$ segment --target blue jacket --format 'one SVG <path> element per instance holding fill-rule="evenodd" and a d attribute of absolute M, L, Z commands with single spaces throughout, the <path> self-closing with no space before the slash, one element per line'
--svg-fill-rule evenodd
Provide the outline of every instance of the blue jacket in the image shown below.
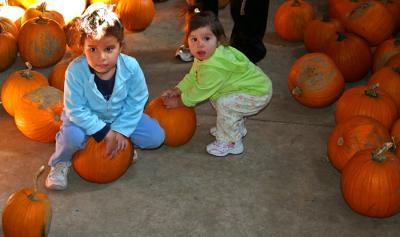
<path fill-rule="evenodd" d="M 66 77 L 64 89 L 64 111 L 69 120 L 85 130 L 87 135 L 91 135 L 102 129 L 107 123 L 111 124 L 111 129 L 128 137 L 133 133 L 143 113 L 144 106 L 148 99 L 148 91 L 144 75 L 136 59 L 127 55 L 121 53 L 118 57 L 114 88 L 111 96 L 107 102 L 97 88 L 94 79 L 94 74 L 91 73 L 85 56 L 81 56 L 71 62 L 66 71 Z"/>

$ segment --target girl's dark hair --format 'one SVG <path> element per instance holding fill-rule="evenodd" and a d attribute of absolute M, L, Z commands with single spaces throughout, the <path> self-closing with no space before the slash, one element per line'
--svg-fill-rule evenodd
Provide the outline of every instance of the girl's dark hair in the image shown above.
<path fill-rule="evenodd" d="M 229 44 L 226 37 L 223 26 L 222 25 L 219 20 L 216 16 L 212 11 L 202 11 L 198 13 L 194 12 L 188 20 L 187 24 L 185 28 L 185 41 L 187 44 L 188 37 L 190 33 L 191 32 L 199 28 L 208 26 L 212 29 L 211 30 L 216 37 L 218 41 L 219 42 L 223 45 L 227 45 Z"/>

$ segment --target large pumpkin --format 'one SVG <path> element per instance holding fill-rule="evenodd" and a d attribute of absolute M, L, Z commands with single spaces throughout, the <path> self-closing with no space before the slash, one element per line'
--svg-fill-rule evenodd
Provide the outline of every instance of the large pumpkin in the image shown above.
<path fill-rule="evenodd" d="M 188 142 L 194 134 L 196 127 L 196 116 L 195 112 L 193 108 L 184 106 L 175 108 L 166 108 L 163 103 L 161 97 L 158 97 L 149 102 L 150 103 L 146 106 L 145 113 L 159 122 L 160 126 L 164 129 L 165 133 L 165 139 L 164 144 L 171 146 L 179 146 L 184 144 Z"/>
<path fill-rule="evenodd" d="M 327 147 L 328 157 L 332 165 L 339 171 L 341 171 L 354 154 L 358 151 L 371 148 L 375 149 L 390 141 L 390 138 L 388 129 L 375 119 L 364 116 L 355 116 L 337 125 L 333 130 L 329 137 Z"/>
<path fill-rule="evenodd" d="M 311 4 L 306 1 L 302 0 L 289 0 L 282 3 L 277 10 L 275 14 L 274 21 L 275 30 L 278 35 L 282 38 L 286 40 L 294 41 L 298 40 L 302 40 L 305 28 L 309 22 L 315 18 L 315 12 Z"/>
<path fill-rule="evenodd" d="M 66 40 L 64 32 L 58 23 L 53 20 L 40 17 L 25 22 L 21 27 L 18 40 L 18 46 L 21 58 L 25 61 L 29 61 L 33 66 L 41 68 L 47 67 L 56 64 L 63 57 L 66 50 Z"/>
<path fill-rule="evenodd" d="M 74 154 L 72 162 L 74 170 L 84 179 L 90 182 L 101 183 L 108 183 L 116 180 L 123 175 L 128 168 L 132 161 L 133 153 L 133 145 L 129 140 L 128 147 L 124 150 L 118 153 L 111 159 L 105 159 L 105 152 L 106 144 L 104 140 L 98 143 L 91 136 L 87 141 L 84 149 L 78 151 Z"/>
<path fill-rule="evenodd" d="M 22 96 L 27 93 L 39 87 L 48 85 L 48 80 L 44 75 L 39 72 L 31 70 L 32 69 L 31 65 L 27 62 L 28 69 L 24 70 L 19 70 L 14 72 L 7 77 L 4 81 L 2 85 L 1 96 L 1 100 L 4 108 L 9 115 L 14 116 L 15 110 Z"/>
<path fill-rule="evenodd" d="M 48 86 L 44 86 L 25 94 L 21 99 L 15 111 L 14 121 L 17 127 L 24 135 L 33 140 L 41 142 L 54 142 L 56 133 L 59 131 L 62 124 L 61 115 L 63 108 L 63 93 L 59 90 L 53 87 Z"/>
<path fill-rule="evenodd" d="M 46 167 L 42 166 L 41 167 L 34 177 L 34 188 L 24 188 L 12 194 L 8 199 L 5 205 L 2 216 L 2 228 L 5 237 L 44 237 L 48 235 L 52 217 L 52 210 L 50 201 L 45 193 L 38 191 L 37 182 L 38 177 Z"/>
<path fill-rule="evenodd" d="M 17 57 L 17 42 L 13 35 L 5 30 L 1 24 L 0 25 L 0 56 L 1 54 L 0 61 L 0 72 L 4 71 L 14 63 Z"/>
<path fill-rule="evenodd" d="M 296 60 L 289 71 L 288 82 L 288 88 L 294 98 L 300 103 L 309 107 L 323 107 L 333 103 L 341 94 L 344 88 L 345 83 L 341 73 L 331 59 L 327 55 L 320 53 L 308 53 Z"/>
<path fill-rule="evenodd" d="M 138 31 L 143 30 L 148 27 L 151 23 L 154 17 L 155 13 L 155 9 L 154 5 L 153 0 L 134 0 L 136 1 L 128 0 L 119 0 L 115 11 L 118 15 L 121 20 L 123 25 L 127 30 L 134 31 Z"/>
<path fill-rule="evenodd" d="M 381 90 L 379 90 L 378 85 L 369 86 L 363 85 L 359 85 L 351 88 L 345 91 L 336 104 L 335 119 L 337 124 L 343 122 L 352 117 L 356 115 L 362 115 L 370 117 L 375 119 L 382 123 L 387 129 L 390 129 L 395 120 L 398 118 L 398 113 L 396 105 L 392 98 L 388 94 Z"/>
<path fill-rule="evenodd" d="M 347 164 L 343 170 L 341 178 L 341 190 L 345 200 L 352 210 L 358 213 L 366 216 L 382 218 L 394 215 L 400 211 L 400 159 L 388 150 L 391 145 L 386 144 L 377 150 L 372 149 L 368 149 L 357 152 Z"/>

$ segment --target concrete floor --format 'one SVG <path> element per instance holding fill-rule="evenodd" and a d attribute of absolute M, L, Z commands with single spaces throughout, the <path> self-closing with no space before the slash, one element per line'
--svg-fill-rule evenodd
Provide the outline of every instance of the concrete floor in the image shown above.
<path fill-rule="evenodd" d="M 48 169 L 41 178 L 40 190 L 48 193 L 53 207 L 53 217 L 49 236 L 62 237 L 138 236 L 143 237 L 230 236 L 364 236 L 400 236 L 400 215 L 384 219 L 367 218 L 352 211 L 343 200 L 340 190 L 340 174 L 330 165 L 326 155 L 326 142 L 334 124 L 334 106 L 321 109 L 311 109 L 298 104 L 290 95 L 287 88 L 287 75 L 291 65 L 305 50 L 301 42 L 288 43 L 281 40 L 274 34 L 273 23 L 274 13 L 281 1 L 271 0 L 268 28 L 265 39 L 268 50 L 267 57 L 258 64 L 273 80 L 274 96 L 269 107 L 247 121 L 248 134 L 244 140 L 245 154 L 223 158 L 212 157 L 205 152 L 205 146 L 214 139 L 207 133 L 215 120 L 215 113 L 208 103 L 196 107 L 198 122 L 196 133 L 190 142 L 180 147 L 163 146 L 159 149 L 148 151 L 139 151 L 140 160 L 115 182 L 103 185 L 86 182 L 74 172 L 70 173 L 68 190 L 60 192 L 47 191 L 42 184 Z M 174 86 L 190 68 L 190 64 L 181 63 L 172 57 L 181 39 L 182 20 L 179 16 L 179 9 L 184 6 L 184 0 L 170 0 L 156 4 L 156 16 L 150 27 L 140 33 L 128 33 L 124 51 L 138 58 L 145 73 L 152 99 L 164 89 Z M 22 188 L 32 186 L 32 176 L 39 166 L 46 163 L 54 150 L 54 144 L 44 144 L 27 139 L 17 129 L 12 118 L 0 106 L 0 203 L 4 204 L 10 194 Z M 220 17 L 229 35 L 232 25 L 228 7 L 220 11 Z M 0 74 L 0 84 L 12 71 L 23 68 L 22 61 L 17 61 L 12 68 Z M 326 10 L 326 1 L 311 1 L 320 13 Z M 50 68 L 39 70 L 48 76 Z M 0 213 L 4 209 L 0 204 Z"/>

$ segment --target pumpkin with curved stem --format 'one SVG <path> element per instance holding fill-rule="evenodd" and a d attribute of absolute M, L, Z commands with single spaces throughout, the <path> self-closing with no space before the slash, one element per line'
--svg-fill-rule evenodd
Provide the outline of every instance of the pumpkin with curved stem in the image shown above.
<path fill-rule="evenodd" d="M 24 14 L 21 18 L 21 25 L 28 21 L 28 20 L 41 16 L 45 18 L 51 19 L 57 22 L 62 28 L 65 24 L 64 19 L 62 15 L 58 12 L 53 10 L 46 10 L 47 2 L 42 2 L 41 4 L 36 7 L 32 7 L 27 9 Z"/>
<path fill-rule="evenodd" d="M 372 118 L 364 116 L 355 116 L 337 125 L 330 134 L 327 145 L 328 157 L 331 163 L 340 173 L 344 167 L 356 152 L 366 149 L 373 149 L 377 148 L 385 143 L 390 141 L 391 139 L 389 135 L 388 129 L 384 127 L 381 123 Z"/>
<path fill-rule="evenodd" d="M 112 159 L 105 159 L 105 152 L 106 144 L 104 140 L 98 143 L 94 140 L 93 136 L 88 138 L 85 148 L 76 152 L 73 157 L 72 164 L 74 169 L 78 174 L 82 178 L 90 182 L 101 183 L 108 183 L 116 180 L 123 175 L 128 168 L 132 161 L 133 153 L 134 149 L 131 141 L 128 142 L 128 146 L 125 150 L 121 151 L 115 155 Z"/>
<path fill-rule="evenodd" d="M 0 72 L 4 71 L 14 63 L 17 57 L 17 42 L 13 35 L 5 30 L 1 24 L 0 25 L 0 56 L 1 54 L 0 61 Z"/>
<path fill-rule="evenodd" d="M 336 103 L 335 120 L 337 124 L 343 122 L 352 117 L 356 115 L 362 115 L 366 116 L 371 117 L 382 123 L 387 129 L 390 129 L 395 120 L 398 118 L 398 113 L 396 105 L 392 98 L 386 93 L 378 88 L 380 86 L 376 84 L 371 86 L 362 85 L 353 87 L 345 91 Z"/>
<path fill-rule="evenodd" d="M 115 11 L 119 17 L 125 29 L 132 31 L 138 31 L 143 30 L 149 26 L 153 20 L 155 13 L 155 9 L 154 4 L 152 0 L 134 0 L 136 1 L 128 0 L 119 0 Z"/>
<path fill-rule="evenodd" d="M 333 103 L 333 102 L 337 100 L 343 91 L 345 84 L 341 73 L 331 59 L 327 55 L 320 53 L 310 53 L 301 57 L 295 61 L 290 70 L 288 78 L 288 88 L 294 98 L 300 103 L 309 107 L 323 107 Z"/>
<path fill-rule="evenodd" d="M 47 67 L 56 64 L 63 57 L 66 50 L 66 40 L 64 32 L 58 23 L 53 20 L 44 18 L 39 16 L 26 22 L 21 27 L 18 40 L 18 46 L 21 58 L 25 61 L 29 61 L 33 66 L 41 68 Z"/>
<path fill-rule="evenodd" d="M 196 128 L 196 116 L 195 112 L 193 108 L 184 106 L 175 108 L 166 108 L 162 101 L 161 97 L 157 97 L 149 102 L 145 109 L 145 113 L 159 122 L 160 126 L 164 129 L 165 133 L 165 139 L 164 144 L 171 146 L 178 146 L 182 145 L 186 143 L 191 139 L 195 132 Z"/>
<path fill-rule="evenodd" d="M 315 12 L 312 5 L 306 1 L 302 0 L 290 0 L 286 1 L 280 5 L 275 14 L 274 20 L 275 30 L 278 35 L 283 39 L 291 41 L 302 40 L 305 28 L 308 23 L 315 18 Z"/>
<path fill-rule="evenodd" d="M 24 70 L 20 70 L 16 71 L 8 76 L 4 81 L 2 85 L 1 96 L 2 103 L 4 108 L 9 115 L 14 116 L 15 110 L 22 96 L 27 93 L 39 87 L 48 85 L 48 80 L 44 75 L 39 72 L 32 70 L 32 66 L 28 63 L 26 63 L 28 69 Z"/>
<path fill-rule="evenodd" d="M 39 170 L 34 177 L 34 188 L 24 188 L 19 191 L 12 194 L 8 199 L 5 205 L 2 216 L 2 226 L 5 237 L 14 236 L 34 237 L 47 236 L 49 232 L 52 216 L 52 210 L 50 201 L 45 193 L 38 191 L 38 186 L 37 181 L 39 176 L 45 168 L 45 166 L 41 166 Z"/>
<path fill-rule="evenodd" d="M 47 143 L 55 141 L 55 135 L 60 129 L 62 124 L 61 115 L 63 108 L 63 93 L 59 90 L 53 87 L 48 86 L 44 86 L 25 94 L 21 99 L 16 109 L 14 118 L 17 128 L 27 137 L 33 140 Z"/>
<path fill-rule="evenodd" d="M 374 53 L 373 60 L 372 70 L 375 72 L 382 68 L 391 58 L 391 57 L 397 55 L 395 54 L 400 54 L 400 35 L 395 38 L 393 38 L 386 40 L 377 47 Z"/>
<path fill-rule="evenodd" d="M 358 213 L 366 216 L 382 218 L 394 215 L 400 211 L 400 160 L 391 152 L 387 150 L 394 144 L 388 143 L 377 149 L 368 149 L 357 152 L 347 164 L 344 168 L 341 177 L 341 189 L 344 199 L 351 209 Z"/>

